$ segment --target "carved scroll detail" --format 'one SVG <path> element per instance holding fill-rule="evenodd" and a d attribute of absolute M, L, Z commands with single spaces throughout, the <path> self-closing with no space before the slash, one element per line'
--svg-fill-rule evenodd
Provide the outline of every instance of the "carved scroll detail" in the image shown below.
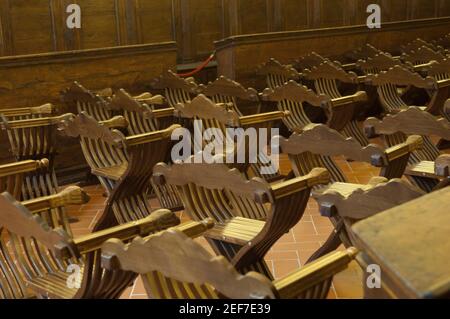
<path fill-rule="evenodd" d="M 154 79 L 150 84 L 152 88 L 157 89 L 167 89 L 165 88 L 179 89 L 195 94 L 197 93 L 198 87 L 196 83 L 191 79 L 184 79 L 180 77 L 171 70 L 168 70 L 163 72 L 160 76 Z"/>
<path fill-rule="evenodd" d="M 418 88 L 430 89 L 436 87 L 436 80 L 431 77 L 423 78 L 417 73 L 411 71 L 406 68 L 399 65 L 396 65 L 387 71 L 383 71 L 376 75 L 367 75 L 367 82 L 377 86 L 386 84 L 403 85 L 412 85 Z"/>
<path fill-rule="evenodd" d="M 220 95 L 235 97 L 245 100 L 258 101 L 258 94 L 256 90 L 252 88 L 247 89 L 239 83 L 228 78 L 224 76 L 220 76 L 219 78 L 214 81 L 209 83 L 207 86 L 203 85 L 199 85 L 199 93 L 202 93 L 207 96 Z"/>
<path fill-rule="evenodd" d="M 304 74 L 305 78 L 312 80 L 325 79 L 338 80 L 345 83 L 355 83 L 357 80 L 357 76 L 355 73 L 351 72 L 348 73 L 334 63 L 328 60 L 326 60 L 317 66 L 313 66 L 309 71 L 308 69 L 304 70 Z"/>
<path fill-rule="evenodd" d="M 232 298 L 274 298 L 274 288 L 269 280 L 251 273 L 244 275 L 239 274 L 234 268 L 223 256 L 213 257 L 200 245 L 179 231 L 172 229 L 149 237 L 145 239 L 137 238 L 127 245 L 116 239 L 109 240 L 102 246 L 102 263 L 105 268 L 116 263 L 121 269 L 143 274 L 158 271 L 165 276 L 182 282 L 198 284 L 209 284 L 225 296 Z"/>
<path fill-rule="evenodd" d="M 100 139 L 112 145 L 121 146 L 125 138 L 122 133 L 116 130 L 112 130 L 108 128 L 108 125 L 104 125 L 97 121 L 86 113 L 83 112 L 76 116 L 74 115 L 70 118 L 60 122 L 58 129 L 60 131 L 67 136 L 74 137 L 79 137 L 77 136 L 86 137 L 92 139 Z"/>
<path fill-rule="evenodd" d="M 193 118 L 197 117 L 203 119 L 215 119 L 222 123 L 232 126 L 239 126 L 239 116 L 236 112 L 232 110 L 232 105 L 224 104 L 223 103 L 217 104 L 212 101 L 202 94 L 200 94 L 191 101 L 184 103 L 180 103 L 175 106 L 175 112 L 180 116 L 188 118 Z"/>
<path fill-rule="evenodd" d="M 266 195 L 271 196 L 270 186 L 266 182 L 258 178 L 254 178 L 249 180 L 236 168 L 229 168 L 226 164 L 218 163 L 209 164 L 205 163 L 194 163 L 195 156 L 192 156 L 183 163 L 177 163 L 170 166 L 161 162 L 154 167 L 153 173 L 156 179 L 161 178 L 169 184 L 183 186 L 192 183 L 200 187 L 204 187 L 210 189 L 222 189 L 226 188 L 254 200 L 260 201 Z M 220 159 L 224 161 L 223 155 L 219 154 Z M 200 152 L 198 155 L 203 156 Z"/>
<path fill-rule="evenodd" d="M 414 134 L 426 136 L 431 135 L 435 135 L 445 139 L 450 140 L 450 124 L 446 119 L 440 118 L 439 119 L 431 114 L 416 107 L 411 107 L 406 110 L 400 112 L 396 114 L 390 114 L 385 116 L 381 121 L 376 118 L 369 118 L 364 123 L 365 130 L 379 134 L 393 134 L 399 132 L 407 134 Z"/>
<path fill-rule="evenodd" d="M 397 65 L 401 63 L 400 62 L 392 57 L 389 53 L 387 53 L 381 52 L 376 54 L 372 57 L 369 57 L 365 60 L 360 60 L 356 63 L 357 67 L 363 70 L 371 69 L 372 68 L 376 68 L 382 70 L 388 70 L 388 69 Z"/>
<path fill-rule="evenodd" d="M 375 158 L 379 159 L 383 159 L 385 163 L 387 162 L 386 158 L 385 151 L 377 145 L 373 144 L 363 147 L 353 138 L 346 138 L 338 132 L 322 124 L 309 124 L 304 129 L 302 133 L 293 133 L 289 139 L 280 138 L 280 145 L 283 153 L 292 154 L 300 154 L 305 152 L 309 152 L 320 155 L 329 156 L 338 156 L 342 155 L 357 161 L 362 161 L 371 163 Z"/>
<path fill-rule="evenodd" d="M 262 99 L 268 101 L 279 101 L 286 100 L 298 102 L 306 102 L 314 106 L 324 106 L 328 105 L 331 101 L 329 97 L 324 94 L 317 95 L 314 91 L 296 82 L 291 80 L 282 86 L 272 89 L 267 88 L 263 91 L 262 95 Z"/>
<path fill-rule="evenodd" d="M 270 74 L 283 76 L 290 79 L 296 80 L 300 78 L 300 74 L 296 69 L 289 65 L 284 65 L 272 57 L 269 61 L 262 65 L 258 67 L 257 72 L 257 74 L 262 75 L 268 75 Z"/>
<path fill-rule="evenodd" d="M 338 187 L 332 188 L 319 195 L 316 199 L 321 207 L 329 208 L 334 206 L 341 217 L 346 217 L 354 219 L 364 219 L 381 212 L 424 195 L 423 191 L 403 180 L 397 179 L 388 180 L 384 178 L 375 177 L 366 185 L 361 185 L 349 194 L 341 193 L 337 190 Z"/>
<path fill-rule="evenodd" d="M 422 46 L 422 47 L 404 54 L 402 55 L 402 59 L 407 62 L 409 62 L 415 64 L 422 61 L 426 63 L 427 62 L 434 60 L 435 61 L 440 61 L 444 59 L 445 57 L 444 55 L 438 52 L 437 52 L 426 46 Z"/>
<path fill-rule="evenodd" d="M 68 247 L 71 245 L 69 236 L 64 231 L 52 229 L 49 225 L 44 222 L 40 216 L 34 215 L 27 209 L 13 198 L 9 193 L 4 193 L 0 195 L 0 228 L 4 228 L 13 233 L 21 237 L 29 238 L 33 238 L 53 250 L 57 246 L 61 247 L 64 246 Z"/>

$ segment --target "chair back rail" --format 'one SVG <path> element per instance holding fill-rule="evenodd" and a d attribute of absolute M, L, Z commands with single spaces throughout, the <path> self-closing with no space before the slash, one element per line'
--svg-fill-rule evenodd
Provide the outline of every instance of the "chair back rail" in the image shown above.
<path fill-rule="evenodd" d="M 356 253 L 355 249 L 330 255 L 316 263 L 294 272 L 283 278 L 273 282 L 266 277 L 256 272 L 240 273 L 223 256 L 213 257 L 205 249 L 182 232 L 175 228 L 143 239 L 139 238 L 128 244 L 124 244 L 118 240 L 110 240 L 103 245 L 103 266 L 109 269 L 123 269 L 140 273 L 149 298 L 166 299 L 216 299 L 220 298 L 241 299 L 292 298 L 326 298 L 333 276 L 338 272 L 346 268 L 347 264 L 353 259 Z"/>
<path fill-rule="evenodd" d="M 258 67 L 256 73 L 258 75 L 262 75 L 266 77 L 266 83 L 269 88 L 273 89 L 279 86 L 283 85 L 290 80 L 294 80 L 295 81 L 301 79 L 301 74 L 294 68 L 290 65 L 284 65 L 272 57 L 269 61 Z"/>

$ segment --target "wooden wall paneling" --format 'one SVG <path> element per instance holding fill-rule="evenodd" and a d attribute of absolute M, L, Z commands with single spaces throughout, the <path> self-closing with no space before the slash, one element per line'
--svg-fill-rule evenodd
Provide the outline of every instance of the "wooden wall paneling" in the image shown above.
<path fill-rule="evenodd" d="M 222 9 L 224 12 L 223 16 L 224 20 L 225 31 L 227 34 L 227 36 L 231 36 L 241 34 L 241 29 L 239 15 L 239 0 L 222 0 Z"/>
<path fill-rule="evenodd" d="M 437 12 L 438 5 L 438 1 L 434 0 L 411 0 L 410 3 L 411 10 L 412 10 L 410 19 L 423 19 L 435 17 Z"/>
<path fill-rule="evenodd" d="M 267 14 L 268 8 L 268 2 L 265 0 L 239 0 L 239 4 L 238 8 L 239 10 L 240 30 L 240 34 L 246 34 L 261 33 L 268 32 L 268 18 Z"/>
<path fill-rule="evenodd" d="M 11 27 L 10 12 L 9 7 L 10 9 L 10 0 L 0 1 L 0 51 L 1 55 L 14 55 L 14 45 Z"/>
<path fill-rule="evenodd" d="M 450 16 L 450 1 L 446 0 L 439 0 L 438 7 L 438 13 L 439 17 L 441 17 Z"/>
<path fill-rule="evenodd" d="M 52 24 L 50 9 L 48 1 L 49 0 L 41 1 L 17 0 L 9 1 L 10 30 L 14 38 L 14 54 L 19 55 L 24 54 L 28 54 L 36 52 L 49 52 L 53 51 Z"/>
<path fill-rule="evenodd" d="M 53 51 L 63 51 L 69 49 L 66 45 L 65 37 L 64 35 L 67 29 L 66 24 L 66 20 L 65 7 L 64 9 L 61 0 L 49 0 L 50 15 L 51 17 L 52 33 Z"/>
<path fill-rule="evenodd" d="M 114 0 L 115 4 L 115 14 L 116 34 L 117 38 L 116 41 L 117 45 L 121 45 L 136 44 L 137 42 L 135 38 L 136 33 L 136 24 L 134 20 L 134 10 L 129 11 L 129 7 L 130 1 L 124 0 Z"/>
<path fill-rule="evenodd" d="M 130 10 L 134 9 L 136 17 L 137 28 L 139 43 L 153 43 L 171 41 L 175 39 L 173 27 L 174 18 L 173 13 L 173 0 L 167 0 L 151 1 L 145 0 L 135 0 L 129 1 L 130 5 L 129 11 Z"/>
<path fill-rule="evenodd" d="M 358 7 L 358 1 L 360 0 L 343 0 L 343 10 L 342 25 L 347 26 L 356 25 L 361 24 L 357 22 Z"/>
<path fill-rule="evenodd" d="M 220 39 L 222 35 L 222 26 L 223 22 L 222 7 L 222 0 L 211 0 L 207 1 L 201 0 L 190 0 L 189 2 L 190 8 L 188 21 L 192 24 L 190 29 L 192 33 L 191 40 L 191 44 L 196 57 L 202 59 L 210 55 L 214 48 L 214 41 Z"/>
<path fill-rule="evenodd" d="M 344 25 L 345 7 L 345 1 L 339 0 L 318 0 L 319 8 L 320 20 L 319 27 L 335 27 Z"/>
<path fill-rule="evenodd" d="M 118 29 L 116 17 L 116 1 L 106 0 L 77 0 L 77 2 L 80 6 L 82 11 L 82 26 L 80 34 L 80 49 L 88 49 L 118 46 L 118 34 L 117 36 Z"/>
<path fill-rule="evenodd" d="M 310 19 L 309 17 L 310 11 L 311 1 L 307 0 L 278 0 L 277 3 L 279 8 L 281 19 L 281 25 L 278 31 L 284 31 L 299 30 L 308 28 Z"/>

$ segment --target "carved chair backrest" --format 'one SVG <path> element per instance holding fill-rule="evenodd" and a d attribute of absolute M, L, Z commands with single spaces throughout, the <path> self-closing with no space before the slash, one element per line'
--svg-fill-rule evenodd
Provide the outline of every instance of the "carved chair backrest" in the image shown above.
<path fill-rule="evenodd" d="M 307 125 L 311 123 L 311 121 L 304 109 L 303 103 L 307 103 L 312 106 L 319 107 L 327 107 L 330 102 L 330 98 L 323 94 L 318 95 L 313 91 L 305 86 L 291 80 L 283 85 L 272 89 L 266 88 L 261 96 L 262 100 L 277 102 L 277 106 L 280 111 L 286 111 L 290 114 L 283 119 L 283 121 L 290 131 L 297 131 L 302 129 Z"/>
<path fill-rule="evenodd" d="M 383 71 L 389 70 L 391 68 L 402 63 L 398 60 L 394 59 L 389 53 L 381 52 L 365 59 L 360 60 L 356 63 L 358 68 L 365 74 L 377 74 Z"/>
<path fill-rule="evenodd" d="M 109 108 L 105 98 L 87 89 L 77 82 L 74 82 L 72 85 L 61 93 L 61 97 L 64 103 L 68 106 L 71 111 L 76 111 L 78 113 L 84 112 L 88 114 L 94 118 L 98 121 L 104 121 L 108 120 L 114 116 L 113 111 Z"/>
<path fill-rule="evenodd" d="M 202 94 L 200 94 L 191 101 L 181 104 L 181 103 L 175 106 L 175 114 L 180 117 L 185 119 L 189 119 L 190 125 L 195 124 L 192 128 L 194 131 L 198 131 L 210 140 L 214 139 L 219 145 L 230 146 L 234 146 L 235 142 L 234 141 L 227 132 L 227 127 L 240 127 L 239 115 L 233 108 L 232 104 L 224 103 L 217 104 Z M 194 138 L 196 134 L 193 134 L 193 145 L 196 150 L 203 150 L 203 141 Z"/>
<path fill-rule="evenodd" d="M 174 228 L 145 238 L 137 238 L 127 245 L 116 239 L 109 240 L 103 245 L 102 264 L 106 269 L 120 269 L 140 273 L 149 298 L 164 299 L 210 299 L 227 298 L 231 299 L 304 298 L 318 299 L 327 297 L 333 276 L 340 271 L 344 269 L 356 254 L 356 249 L 352 248 L 344 252 L 338 252 L 328 255 L 322 259 L 273 282 L 267 277 L 255 272 L 240 273 L 223 255 L 214 257 L 198 243 L 178 229 Z"/>
<path fill-rule="evenodd" d="M 388 146 L 393 146 L 398 144 L 404 142 L 409 135 L 422 135 L 424 142 L 424 146 L 421 150 L 415 151 L 409 162 L 416 163 L 420 161 L 434 161 L 440 155 L 440 151 L 433 143 L 429 137 L 436 136 L 445 139 L 450 139 L 450 123 L 445 119 L 436 117 L 427 112 L 415 107 L 411 107 L 396 114 L 387 115 L 381 120 L 370 118 L 365 121 L 364 126 L 369 132 L 379 134 L 383 136 Z"/>
<path fill-rule="evenodd" d="M 430 49 L 435 50 L 436 49 L 434 45 L 430 42 L 428 42 L 420 38 L 418 38 L 405 45 L 401 46 L 402 52 L 407 54 L 408 53 L 412 51 L 415 51 L 422 47 L 426 47 Z"/>
<path fill-rule="evenodd" d="M 350 60 L 356 62 L 361 59 L 363 60 L 374 56 L 382 51 L 376 48 L 370 44 L 367 44 L 363 46 L 344 55 Z"/>
<path fill-rule="evenodd" d="M 445 59 L 445 55 L 439 52 L 437 52 L 430 48 L 426 46 L 422 46 L 422 47 L 404 54 L 402 56 L 403 61 L 411 63 L 413 65 L 420 65 L 429 63 L 431 61 L 438 61 L 438 62 L 444 59 Z"/>
<path fill-rule="evenodd" d="M 242 114 L 238 107 L 237 100 L 243 100 L 255 102 L 259 102 L 258 95 L 256 90 L 252 88 L 247 89 L 237 82 L 227 78 L 225 76 L 221 76 L 213 82 L 211 82 L 206 86 L 200 84 L 199 92 L 210 98 L 213 102 L 218 103 L 229 103 L 233 105 L 233 109 L 240 117 Z"/>
<path fill-rule="evenodd" d="M 413 137 L 408 141 L 402 141 L 407 143 L 402 151 L 391 151 L 383 149 L 377 145 L 373 144 L 364 147 L 351 137 L 347 138 L 338 132 L 322 124 L 310 124 L 305 127 L 301 133 L 294 133 L 288 139 L 280 138 L 280 146 L 283 153 L 288 154 L 293 171 L 297 177 L 305 174 L 315 167 L 324 167 L 330 172 L 331 182 L 347 182 L 347 178 L 332 157 L 343 156 L 348 159 L 362 162 L 366 162 L 378 167 L 382 167 L 380 174 L 387 178 L 398 178 L 402 176 L 410 155 L 412 148 L 420 146 L 422 141 L 419 137 Z M 390 153 L 396 154 L 394 157 Z"/>
<path fill-rule="evenodd" d="M 295 81 L 300 79 L 300 73 L 294 68 L 290 65 L 284 65 L 272 57 L 269 61 L 262 65 L 257 69 L 257 74 L 266 76 L 266 82 L 268 87 L 272 89 L 283 85 L 290 80 L 294 80 Z"/>
<path fill-rule="evenodd" d="M 157 78 L 153 80 L 151 84 L 152 88 L 160 90 L 164 90 L 164 95 L 167 100 L 170 107 L 174 107 L 179 103 L 184 103 L 191 100 L 193 96 L 197 95 L 198 87 L 196 83 L 195 83 L 194 79 L 190 78 L 185 79 L 180 77 L 171 70 L 167 70 Z"/>
<path fill-rule="evenodd" d="M 369 84 L 377 86 L 378 95 L 381 103 L 386 113 L 390 113 L 407 108 L 407 104 L 402 99 L 397 89 L 398 86 L 413 86 L 418 88 L 429 89 L 435 88 L 436 80 L 430 77 L 424 78 L 417 73 L 415 73 L 402 66 L 398 65 L 386 71 L 383 71 L 376 75 L 371 74 L 366 77 Z"/>
<path fill-rule="evenodd" d="M 428 75 L 433 77 L 437 80 L 440 81 L 444 81 L 450 79 L 450 58 L 445 58 L 447 59 L 443 59 L 440 61 L 432 61 L 429 66 L 426 67 L 427 76 Z"/>

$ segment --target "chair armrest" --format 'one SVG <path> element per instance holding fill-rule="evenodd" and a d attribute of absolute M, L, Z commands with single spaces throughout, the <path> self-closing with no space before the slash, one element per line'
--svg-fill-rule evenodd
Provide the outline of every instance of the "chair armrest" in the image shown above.
<path fill-rule="evenodd" d="M 144 118 L 151 119 L 155 119 L 169 117 L 174 117 L 175 115 L 175 108 L 171 107 L 168 108 L 158 109 L 147 112 L 144 113 Z"/>
<path fill-rule="evenodd" d="M 442 88 L 450 86 L 450 78 L 448 79 L 446 79 L 437 81 L 437 89 Z"/>
<path fill-rule="evenodd" d="M 271 112 L 245 116 L 240 117 L 239 119 L 241 126 L 245 126 L 259 124 L 282 119 L 289 115 L 289 112 L 277 111 L 273 112 Z"/>
<path fill-rule="evenodd" d="M 410 136 L 409 136 L 406 142 L 396 145 L 385 150 L 387 160 L 390 162 L 396 159 L 406 155 L 414 151 L 422 148 L 423 146 L 423 140 L 421 136 L 416 135 L 412 135 Z M 378 166 L 380 166 L 380 163 L 373 163 L 373 165 Z"/>
<path fill-rule="evenodd" d="M 114 117 L 108 120 L 98 122 L 102 125 L 106 127 L 111 129 L 116 128 L 127 128 L 129 124 L 127 120 L 122 116 L 114 116 Z"/>
<path fill-rule="evenodd" d="M 276 199 L 282 198 L 301 191 L 307 188 L 311 188 L 314 186 L 321 184 L 328 184 L 330 181 L 330 175 L 328 171 L 324 168 L 314 168 L 310 173 L 304 176 L 298 177 L 275 184 L 271 186 L 272 191 L 275 198 Z"/>
<path fill-rule="evenodd" d="M 35 171 L 39 169 L 46 168 L 48 167 L 49 163 L 48 159 L 44 159 L 40 160 L 28 160 L 12 163 L 1 165 L 0 166 L 0 177 L 10 176 L 13 175 Z"/>
<path fill-rule="evenodd" d="M 70 186 L 65 189 L 57 194 L 24 201 L 20 203 L 27 208 L 30 212 L 34 213 L 41 212 L 47 210 L 65 206 L 70 205 L 79 205 L 87 203 L 91 199 L 88 195 L 84 190 L 77 186 Z"/>
<path fill-rule="evenodd" d="M 82 236 L 71 240 L 70 246 L 79 256 L 100 249 L 102 244 L 107 240 L 111 238 L 116 238 L 123 241 L 131 239 L 137 236 L 147 236 L 150 234 L 178 225 L 180 222 L 179 218 L 172 212 L 168 210 L 162 209 L 154 212 L 147 217 L 136 221 L 113 227 Z M 69 258 L 72 256 L 70 251 L 66 245 L 61 247 L 55 247 L 55 254 L 61 258 Z"/>
<path fill-rule="evenodd" d="M 349 104 L 349 103 L 360 102 L 364 102 L 368 100 L 368 97 L 366 92 L 362 91 L 359 91 L 354 94 L 337 98 L 331 100 L 332 107 L 336 107 Z"/>
<path fill-rule="evenodd" d="M 8 117 L 21 116 L 32 115 L 36 114 L 47 115 L 51 115 L 55 112 L 56 108 L 53 104 L 49 103 L 43 105 L 34 107 L 18 108 L 3 109 L 0 111 L 3 115 Z"/>
<path fill-rule="evenodd" d="M 174 124 L 175 125 L 172 125 L 168 128 L 163 130 L 147 133 L 136 135 L 126 137 L 125 140 L 127 146 L 134 146 L 149 143 L 168 138 L 171 136 L 172 132 L 181 127 L 182 126 L 178 125 Z"/>
<path fill-rule="evenodd" d="M 445 154 L 440 156 L 435 160 L 435 174 L 440 177 L 446 177 L 450 176 L 450 156 L 449 154 Z"/>
<path fill-rule="evenodd" d="M 139 102 L 142 102 L 147 104 L 150 105 L 162 105 L 166 103 L 166 102 L 165 98 L 161 95 L 153 95 L 147 92 L 133 98 Z"/>
<path fill-rule="evenodd" d="M 355 258 L 358 251 L 353 246 L 344 251 L 339 251 L 333 252 L 313 262 L 306 265 L 301 269 L 297 270 L 282 278 L 274 281 L 273 283 L 281 299 L 292 299 L 297 298 L 308 290 L 329 280 L 336 274 L 347 268 L 349 263 Z"/>

